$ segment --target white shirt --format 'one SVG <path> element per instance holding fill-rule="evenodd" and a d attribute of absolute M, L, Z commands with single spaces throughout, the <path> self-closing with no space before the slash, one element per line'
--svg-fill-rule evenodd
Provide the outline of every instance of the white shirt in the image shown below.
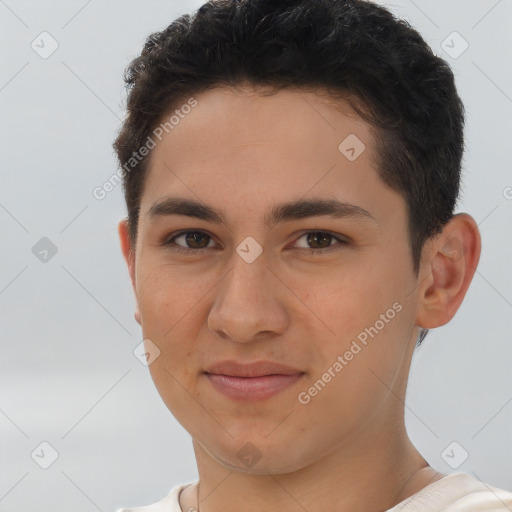
<path fill-rule="evenodd" d="M 512 512 L 512 492 L 507 491 L 490 486 L 464 473 L 454 473 L 437 480 L 385 512 Z M 179 504 L 179 495 L 182 490 L 197 482 L 192 482 L 175 486 L 167 496 L 157 503 L 141 507 L 119 509 L 115 512 L 198 512 L 190 506 L 190 510 L 182 511 Z"/>

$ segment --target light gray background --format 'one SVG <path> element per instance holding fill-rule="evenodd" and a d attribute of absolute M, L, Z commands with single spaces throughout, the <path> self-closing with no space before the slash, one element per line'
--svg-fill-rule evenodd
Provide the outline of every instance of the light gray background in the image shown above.
<path fill-rule="evenodd" d="M 124 113 L 123 69 L 140 52 L 145 36 L 168 25 L 177 15 L 197 9 L 202 1 L 67 0 L 55 1 L 0 0 L 0 127 L 1 155 L 0 220 L 1 243 L 0 286 L 1 336 L 0 379 L 0 510 L 14 512 L 111 511 L 118 507 L 147 504 L 163 497 L 174 485 L 197 479 L 190 438 L 162 403 L 146 369 L 132 353 L 141 340 L 140 328 L 133 318 L 134 301 L 127 271 L 119 248 L 116 227 L 125 210 L 120 185 L 100 202 L 91 193 L 117 170 L 111 145 Z M 443 472 L 464 471 L 496 486 L 512 490 L 512 356 L 510 326 L 512 302 L 512 229 L 511 123 L 512 107 L 512 0 L 490 1 L 447 0 L 423 1 L 403 0 L 386 4 L 417 27 L 437 53 L 451 62 L 467 112 L 465 171 L 462 200 L 458 210 L 471 213 L 481 228 L 483 248 L 480 264 L 463 305 L 451 323 L 431 332 L 414 358 L 406 406 L 406 421 L 411 437 L 431 465 Z M 30 46 L 43 30 L 49 32 L 60 47 L 45 60 Z M 45 263 L 36 258 L 31 248 L 44 236 L 58 247 L 58 253 Z M 60 455 L 48 469 L 42 469 L 31 457 L 44 462 L 51 452 L 39 443 L 48 441 Z M 441 45 L 445 39 L 457 54 L 462 47 L 455 30 L 470 44 L 458 58 L 449 57 Z M 452 468 L 445 460 L 460 460 L 464 448 L 470 455 L 460 467 Z M 456 440 L 454 451 L 444 450 Z"/>

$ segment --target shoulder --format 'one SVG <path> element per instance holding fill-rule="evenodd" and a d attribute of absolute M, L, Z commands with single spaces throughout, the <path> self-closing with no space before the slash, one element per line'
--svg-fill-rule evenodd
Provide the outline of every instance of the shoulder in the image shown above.
<path fill-rule="evenodd" d="M 188 482 L 188 483 L 176 485 L 164 498 L 154 504 L 143 506 L 128 508 L 121 508 L 116 510 L 116 512 L 182 512 L 179 502 L 179 495 L 183 489 L 196 482 Z"/>
<path fill-rule="evenodd" d="M 491 486 L 465 473 L 455 473 L 446 476 L 424 488 L 386 512 L 503 512 L 512 510 L 512 492 Z"/>

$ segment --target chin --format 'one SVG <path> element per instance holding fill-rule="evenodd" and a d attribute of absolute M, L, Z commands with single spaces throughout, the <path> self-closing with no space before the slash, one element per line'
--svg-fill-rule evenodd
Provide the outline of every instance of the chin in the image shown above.
<path fill-rule="evenodd" d="M 297 449 L 301 446 L 300 442 L 294 445 L 281 439 L 275 439 L 277 444 L 271 443 L 266 439 L 252 441 L 246 437 L 242 443 L 230 438 L 229 446 L 217 446 L 213 448 L 207 448 L 201 443 L 202 448 L 217 462 L 231 471 L 256 475 L 285 474 L 297 471 L 315 462 L 314 456 L 309 456 Z"/>

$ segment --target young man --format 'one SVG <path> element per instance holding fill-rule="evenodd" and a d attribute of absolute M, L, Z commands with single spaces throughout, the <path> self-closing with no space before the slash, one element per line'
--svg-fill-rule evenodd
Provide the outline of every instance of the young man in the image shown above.
<path fill-rule="evenodd" d="M 359 0 L 212 0 L 191 17 L 185 15 L 151 38 L 127 70 L 128 115 L 114 144 L 123 172 L 128 218 L 118 223 L 121 245 L 137 299 L 136 320 L 141 323 L 151 375 L 166 406 L 192 437 L 200 479 L 174 487 L 169 495 L 154 505 L 123 511 L 359 511 L 404 512 L 512 510 L 512 494 L 486 485 L 463 473 L 445 475 L 433 470 L 409 440 L 404 423 L 404 400 L 412 353 L 428 329 L 444 325 L 454 317 L 469 287 L 480 257 L 480 235 L 474 219 L 466 213 L 455 214 L 463 149 L 463 109 L 448 64 L 434 55 L 416 31 L 376 4 Z"/>

